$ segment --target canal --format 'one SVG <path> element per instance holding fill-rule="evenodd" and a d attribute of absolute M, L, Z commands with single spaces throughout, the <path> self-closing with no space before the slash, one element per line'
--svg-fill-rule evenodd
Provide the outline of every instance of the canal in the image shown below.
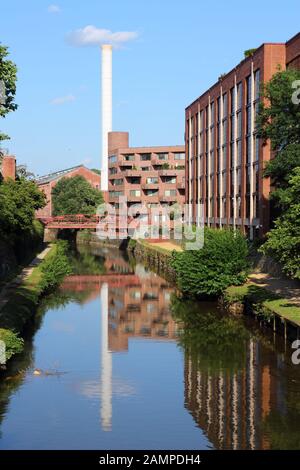
<path fill-rule="evenodd" d="M 267 329 L 263 330 L 252 320 L 231 318 L 220 311 L 215 303 L 182 301 L 176 297 L 174 289 L 166 280 L 114 249 L 82 247 L 72 254 L 73 275 L 65 279 L 58 290 L 43 300 L 37 313 L 35 323 L 28 329 L 25 353 L 14 359 L 0 379 L 0 449 L 271 449 L 300 448 L 300 367 L 292 364 L 290 346 Z"/>

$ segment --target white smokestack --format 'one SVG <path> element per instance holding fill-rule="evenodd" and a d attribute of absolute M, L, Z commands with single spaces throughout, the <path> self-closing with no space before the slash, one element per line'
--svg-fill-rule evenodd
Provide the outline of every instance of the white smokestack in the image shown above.
<path fill-rule="evenodd" d="M 102 159 L 101 182 L 101 187 L 102 191 L 108 191 L 108 132 L 112 132 L 112 45 L 102 45 L 102 115 Z"/>

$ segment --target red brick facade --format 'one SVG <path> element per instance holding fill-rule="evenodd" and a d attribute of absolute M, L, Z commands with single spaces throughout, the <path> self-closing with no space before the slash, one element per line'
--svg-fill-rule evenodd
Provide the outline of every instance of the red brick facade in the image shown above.
<path fill-rule="evenodd" d="M 16 174 L 16 160 L 14 156 L 4 156 L 2 162 L 2 166 L 1 170 L 2 176 L 4 180 L 9 179 L 9 178 L 15 180 Z"/>
<path fill-rule="evenodd" d="M 168 206 L 175 203 L 184 204 L 185 200 L 185 146 L 151 147 L 129 147 L 129 134 L 125 132 L 111 132 L 108 137 L 109 171 L 109 203 L 118 208 L 118 200 L 120 196 L 127 196 L 127 208 L 135 204 L 144 204 L 148 207 Z"/>
<path fill-rule="evenodd" d="M 52 216 L 52 190 L 57 183 L 61 178 L 68 178 L 73 177 L 79 175 L 83 177 L 95 188 L 100 190 L 101 184 L 101 178 L 98 174 L 82 165 L 74 168 L 42 177 L 39 178 L 36 182 L 40 189 L 43 190 L 46 195 L 47 200 L 47 204 L 44 208 L 37 211 L 36 216 L 39 218 L 47 218 Z"/>
<path fill-rule="evenodd" d="M 262 145 L 255 133 L 255 118 L 258 110 L 260 86 L 262 82 L 267 82 L 278 69 L 284 70 L 287 65 L 294 66 L 298 64 L 300 49 L 300 34 L 285 44 L 263 44 L 249 57 L 245 59 L 190 105 L 186 109 L 185 131 L 186 139 L 186 202 L 190 204 L 190 216 L 195 223 L 203 217 L 206 224 L 215 227 L 230 226 L 239 227 L 252 238 L 263 235 L 269 229 L 269 203 L 270 183 L 268 179 L 263 178 L 263 170 L 265 163 L 271 156 L 270 144 Z"/>

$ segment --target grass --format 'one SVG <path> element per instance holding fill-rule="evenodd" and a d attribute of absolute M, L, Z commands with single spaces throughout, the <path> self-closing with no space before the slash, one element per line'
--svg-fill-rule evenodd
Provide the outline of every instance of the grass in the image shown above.
<path fill-rule="evenodd" d="M 288 299 L 281 298 L 277 295 L 262 287 L 257 286 L 250 282 L 249 282 L 241 286 L 232 286 L 227 289 L 224 296 L 225 303 L 230 304 L 237 302 L 245 303 L 247 301 L 252 305 L 255 313 L 261 313 L 269 316 L 275 314 L 282 318 L 290 321 L 300 326 L 300 307 L 289 302 Z"/>
<path fill-rule="evenodd" d="M 142 245 L 151 250 L 153 250 L 169 256 L 171 256 L 173 250 L 171 250 L 167 248 L 162 247 L 160 243 L 151 243 L 145 240 L 139 240 L 138 243 L 142 244 Z"/>
<path fill-rule="evenodd" d="M 9 299 L 0 312 L 0 339 L 6 343 L 7 355 L 7 359 L 23 350 L 23 341 L 19 336 L 23 331 L 26 325 L 32 318 L 41 296 L 47 287 L 44 282 L 46 275 L 43 271 L 43 265 L 51 266 L 51 260 L 55 266 L 56 261 L 56 257 L 59 247 L 55 243 L 40 264 L 33 268 L 31 273 L 12 294 Z"/>

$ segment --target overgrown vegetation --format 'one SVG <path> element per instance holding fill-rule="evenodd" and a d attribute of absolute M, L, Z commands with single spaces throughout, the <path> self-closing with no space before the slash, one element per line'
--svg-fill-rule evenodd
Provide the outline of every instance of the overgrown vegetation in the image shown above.
<path fill-rule="evenodd" d="M 96 214 L 97 207 L 103 202 L 103 197 L 101 192 L 97 189 L 92 187 L 88 181 L 80 175 L 69 178 L 63 178 L 57 183 L 52 192 L 53 199 L 53 212 L 55 216 L 64 215 L 82 214 L 89 215 Z"/>
<path fill-rule="evenodd" d="M 6 360 L 8 360 L 14 355 L 22 352 L 23 348 L 24 340 L 18 336 L 18 335 L 11 331 L 3 329 L 0 328 L 0 341 L 4 341 L 6 349 L 5 352 Z"/>
<path fill-rule="evenodd" d="M 14 101 L 16 92 L 17 71 L 17 67 L 11 60 L 7 59 L 8 55 L 8 47 L 0 44 L 0 117 L 4 118 L 8 113 L 17 109 L 17 106 Z M 10 137 L 0 132 L 0 142 L 8 139 Z M 1 155 L 1 148 L 0 150 L 0 157 Z"/>
<path fill-rule="evenodd" d="M 267 241 L 262 248 L 263 253 L 270 255 L 280 263 L 284 272 L 292 278 L 300 279 L 300 197 L 300 106 L 297 88 L 300 78 L 300 70 L 289 69 L 285 71 L 278 71 L 263 88 L 262 93 L 263 98 L 257 119 L 257 131 L 259 136 L 263 138 L 265 142 L 270 139 L 275 156 L 266 166 L 264 173 L 265 177 L 271 178 L 273 189 L 271 196 L 275 209 L 273 213 L 274 227 L 268 235 Z"/>
<path fill-rule="evenodd" d="M 280 197 L 281 205 L 285 207 L 285 210 L 275 222 L 275 227 L 268 233 L 266 242 L 261 249 L 265 254 L 269 254 L 274 258 L 279 261 L 282 266 L 283 271 L 292 278 L 300 280 L 300 166 L 294 171 L 294 175 L 290 178 L 288 187 L 284 190 L 280 192 Z"/>
<path fill-rule="evenodd" d="M 247 262 L 248 250 L 247 241 L 243 235 L 238 231 L 235 232 L 228 229 L 221 230 L 209 228 L 205 228 L 204 241 L 204 245 L 202 249 L 198 250 L 189 250 L 182 252 L 173 252 L 171 263 L 176 272 L 178 287 L 184 295 L 196 297 L 216 297 L 222 294 L 227 287 L 231 285 L 238 285 L 244 283 L 247 277 L 248 261 Z"/>
<path fill-rule="evenodd" d="M 29 322 L 33 315 L 40 299 L 42 295 L 51 291 L 62 281 L 63 277 L 69 274 L 71 270 L 66 253 L 67 245 L 65 241 L 60 241 L 52 246 L 50 251 L 45 259 L 35 268 L 30 276 L 23 282 L 21 286 L 17 288 L 0 312 L 0 327 L 2 332 L 7 332 L 7 338 L 15 338 L 9 334 L 19 335 L 23 332 L 25 325 Z"/>
<path fill-rule="evenodd" d="M 252 312 L 256 315 L 263 317 L 264 319 L 268 319 L 272 318 L 274 314 L 286 319 L 300 324 L 300 307 L 288 301 L 287 299 L 281 298 L 277 295 L 262 287 L 252 284 L 250 282 L 241 286 L 231 286 L 227 288 L 224 294 L 224 298 L 225 304 L 229 305 L 236 302 L 240 302 L 251 307 Z"/>
<path fill-rule="evenodd" d="M 174 319 L 181 325 L 179 336 L 179 342 L 188 354 L 199 356 L 202 370 L 207 365 L 210 369 L 214 369 L 218 370 L 223 367 L 236 369 L 243 366 L 246 355 L 246 343 L 249 338 L 249 333 L 240 319 L 218 313 L 212 313 L 209 311 L 204 311 L 196 302 L 184 300 L 174 296 L 171 303 L 171 307 Z"/>

